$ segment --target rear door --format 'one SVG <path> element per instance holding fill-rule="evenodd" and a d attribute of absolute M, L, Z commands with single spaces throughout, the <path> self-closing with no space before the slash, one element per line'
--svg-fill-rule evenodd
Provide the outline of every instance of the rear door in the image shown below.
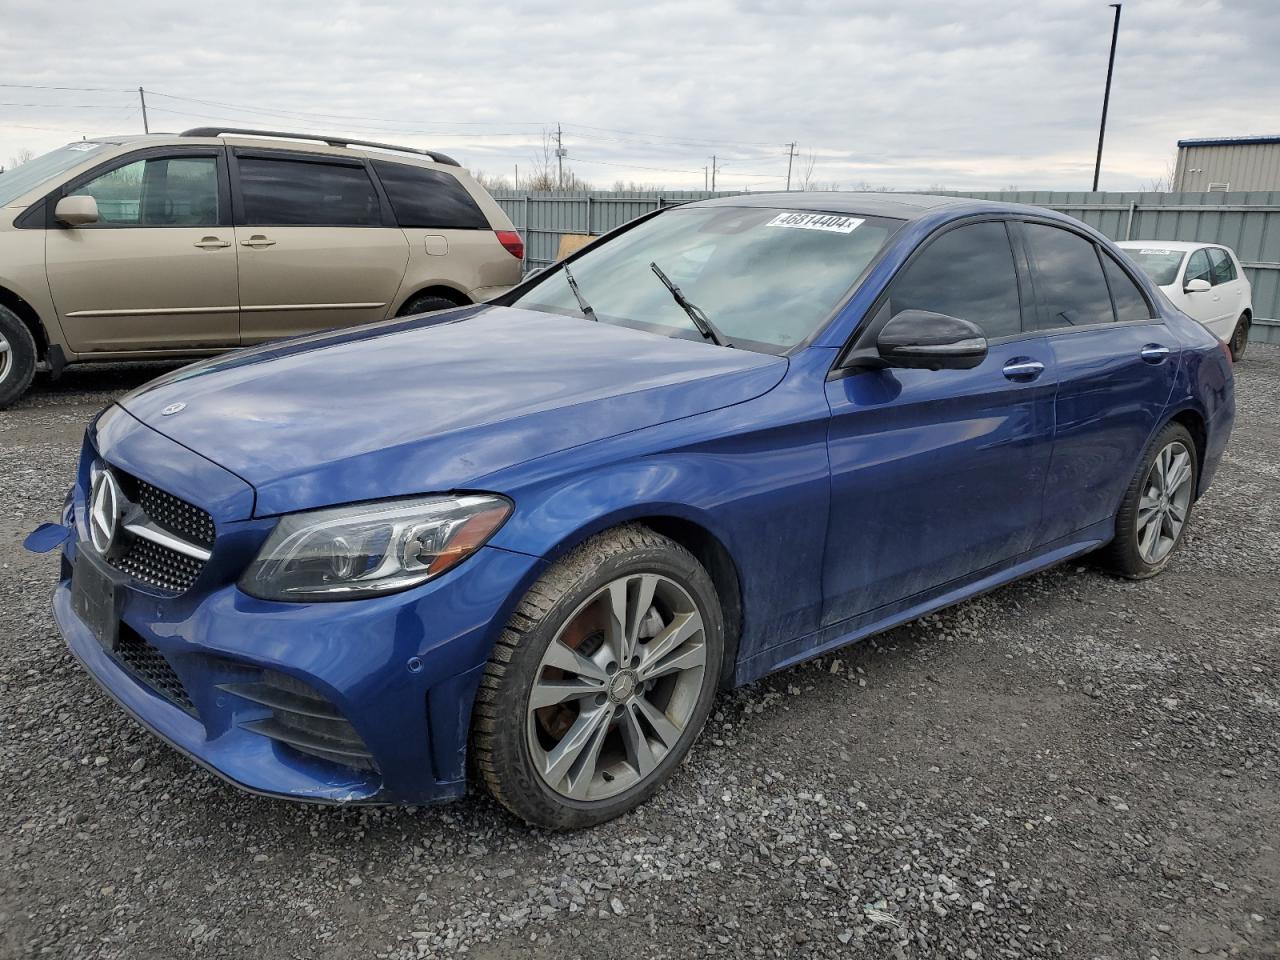
<path fill-rule="evenodd" d="M 69 345 L 74 352 L 172 350 L 230 347 L 238 343 L 237 269 L 225 152 L 221 146 L 155 148 L 123 156 L 64 185 L 59 196 L 92 196 L 98 205 L 99 222 L 72 227 L 55 222 L 51 216 L 58 197 L 50 199 L 45 244 L 46 269 L 52 295 Z"/>
<path fill-rule="evenodd" d="M 972 370 L 866 369 L 828 381 L 826 391 L 832 414 L 828 440 L 832 490 L 824 575 L 824 624 L 835 623 L 1005 563 L 1030 548 L 1040 522 L 1043 487 L 1052 447 L 1055 377 L 1052 354 L 1044 337 L 1025 328 L 1022 304 L 1030 305 L 1029 291 L 1022 290 L 1006 223 L 992 220 L 957 225 L 928 240 L 893 280 L 857 345 L 870 345 L 882 324 L 901 310 L 923 308 L 978 323 L 990 339 L 987 360 Z"/>
<path fill-rule="evenodd" d="M 1210 329 L 1223 340 L 1230 339 L 1238 319 L 1247 305 L 1246 282 L 1240 275 L 1233 258 L 1228 251 L 1220 247 L 1209 247 L 1207 251 L 1210 263 L 1210 280 L 1219 298 L 1218 302 L 1219 316 Z"/>
<path fill-rule="evenodd" d="M 241 343 L 248 344 L 329 328 L 375 321 L 386 316 L 405 271 L 408 255 L 407 241 L 374 183 L 363 159 L 318 154 L 234 147 L 231 173 L 239 263 Z"/>
<path fill-rule="evenodd" d="M 1180 344 L 1123 265 L 1089 236 L 1058 224 L 1023 222 L 1019 228 L 1032 269 L 1037 319 L 1050 347 L 1058 377 L 1053 455 L 1045 490 L 1044 520 L 1036 543 L 1043 545 L 1072 537 L 1080 531 L 1113 517 L 1144 449 L 1162 417 L 1176 377 L 1180 358 Z"/>

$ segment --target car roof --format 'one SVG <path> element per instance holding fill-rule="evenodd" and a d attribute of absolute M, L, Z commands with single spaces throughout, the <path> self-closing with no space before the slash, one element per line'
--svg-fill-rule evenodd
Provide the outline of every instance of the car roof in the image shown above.
<path fill-rule="evenodd" d="M 1172 241 L 1158 240 L 1124 240 L 1116 242 L 1117 246 L 1126 249 L 1155 249 L 1175 251 L 1188 251 L 1206 247 L 1220 247 L 1226 249 L 1230 249 L 1223 244 L 1211 242 Z"/>
<path fill-rule="evenodd" d="M 689 207 L 717 206 L 769 208 L 875 216 L 908 220 L 913 220 L 941 210 L 951 210 L 958 214 L 972 212 L 998 212 L 1048 214 L 1055 215 L 1053 211 L 1028 205 L 955 196 L 878 192 L 813 191 L 809 192 L 788 192 L 754 193 L 696 201 L 685 205 Z"/>

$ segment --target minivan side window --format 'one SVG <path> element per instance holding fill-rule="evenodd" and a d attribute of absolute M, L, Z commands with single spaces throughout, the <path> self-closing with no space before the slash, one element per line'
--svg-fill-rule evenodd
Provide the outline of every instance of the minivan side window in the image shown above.
<path fill-rule="evenodd" d="M 1107 284 L 1094 242 L 1065 229 L 1038 223 L 1026 223 L 1023 228 L 1034 270 L 1036 295 L 1041 308 L 1037 326 L 1047 329 L 1093 325 L 1113 322 L 1115 318 Z"/>
<path fill-rule="evenodd" d="M 1220 248 L 1209 248 L 1208 253 L 1211 265 L 1211 284 L 1216 285 L 1232 281 L 1238 278 L 1233 260 L 1227 252 Z"/>
<path fill-rule="evenodd" d="M 373 165 L 393 208 L 399 226 L 413 228 L 458 229 L 489 229 L 490 225 L 477 203 L 457 179 L 449 174 L 426 168 L 388 161 L 374 160 Z"/>
<path fill-rule="evenodd" d="M 928 310 L 967 320 L 978 325 L 989 338 L 1015 335 L 1022 331 L 1018 281 L 1007 230 L 1004 222 L 980 222 L 949 230 L 931 242 L 892 282 L 889 289 L 890 316 L 908 309 Z"/>
<path fill-rule="evenodd" d="M 1104 269 L 1114 304 L 1117 319 L 1121 322 L 1139 321 L 1150 319 L 1152 315 L 1151 307 L 1135 283 L 1110 254 L 1104 251 L 1103 256 Z"/>
<path fill-rule="evenodd" d="M 237 156 L 244 224 L 270 226 L 300 225 L 313 226 L 379 226 L 382 222 L 378 195 L 363 165 L 351 165 L 273 157 Z"/>
<path fill-rule="evenodd" d="M 1190 256 L 1185 270 L 1183 282 L 1184 286 L 1192 280 L 1201 279 L 1211 283 L 1211 271 L 1210 262 L 1206 250 L 1202 248 L 1193 252 Z"/>
<path fill-rule="evenodd" d="M 154 157 L 125 163 L 72 190 L 70 195 L 93 197 L 97 204 L 100 224 L 122 226 L 216 226 L 219 222 L 219 207 L 217 161 L 214 157 L 185 156 L 168 158 Z"/>

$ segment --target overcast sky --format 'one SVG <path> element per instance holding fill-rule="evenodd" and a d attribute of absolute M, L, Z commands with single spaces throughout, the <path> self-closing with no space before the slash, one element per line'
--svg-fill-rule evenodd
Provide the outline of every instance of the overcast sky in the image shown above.
<path fill-rule="evenodd" d="M 712 153 L 720 158 L 720 188 L 780 189 L 786 173 L 786 142 L 798 142 L 797 169 L 813 158 L 813 178 L 825 187 L 1089 189 L 1113 12 L 1102 0 L 940 3 L 925 0 L 685 2 L 542 0 L 505 4 L 330 4 L 284 0 L 198 4 L 3 0 L 0 64 L 0 164 L 25 148 L 39 153 L 80 136 L 142 131 L 136 87 L 146 87 L 152 130 L 176 131 L 205 123 L 316 131 L 435 147 L 486 173 L 526 176 L 540 152 L 543 131 L 562 123 L 572 171 L 602 188 L 619 179 L 675 188 L 701 188 Z M 1228 3 L 1133 0 L 1124 4 L 1102 179 L 1103 189 L 1137 190 L 1164 175 L 1179 137 L 1280 133 L 1280 3 L 1270 0 Z M 17 85 L 102 88 L 90 90 L 35 89 Z"/>

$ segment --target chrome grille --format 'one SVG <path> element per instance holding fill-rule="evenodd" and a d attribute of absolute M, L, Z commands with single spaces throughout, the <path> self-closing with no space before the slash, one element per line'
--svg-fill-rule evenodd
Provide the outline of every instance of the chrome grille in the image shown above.
<path fill-rule="evenodd" d="M 195 708 L 182 682 L 163 655 L 133 630 L 122 624 L 114 652 L 117 657 L 136 678 L 187 713 L 195 715 Z"/>
<path fill-rule="evenodd" d="M 206 547 L 212 547 L 215 537 L 215 524 L 210 514 L 144 481 L 134 479 L 137 487 L 135 498 L 137 503 L 154 523 L 187 541 Z"/>
<path fill-rule="evenodd" d="M 119 570 L 138 580 L 175 594 L 185 593 L 192 586 L 204 567 L 204 562 L 180 553 L 157 543 L 139 538 L 133 541 L 125 554 L 110 561 Z"/>

